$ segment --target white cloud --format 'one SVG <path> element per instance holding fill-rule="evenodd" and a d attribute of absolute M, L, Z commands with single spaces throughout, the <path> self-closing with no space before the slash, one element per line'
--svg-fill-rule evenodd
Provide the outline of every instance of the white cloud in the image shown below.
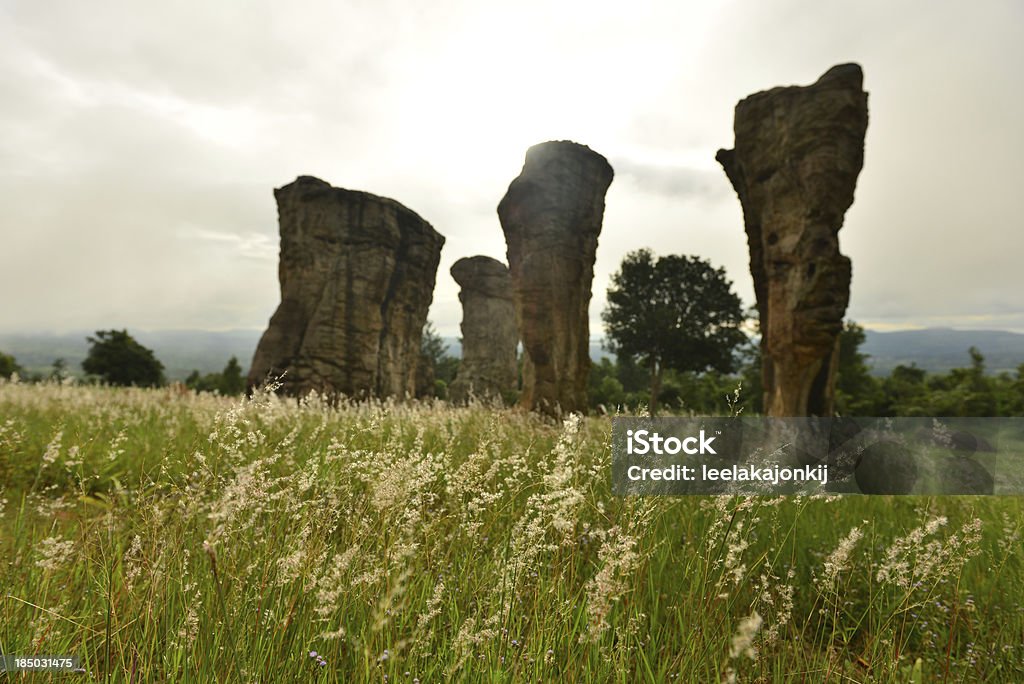
<path fill-rule="evenodd" d="M 714 159 L 716 148 L 732 146 L 732 108 L 743 96 L 776 85 L 811 82 L 834 63 L 854 60 L 864 65 L 870 112 L 865 167 L 840 242 L 855 264 L 850 316 L 881 325 L 949 324 L 1019 327 L 1024 276 L 1018 265 L 1024 242 L 1015 202 L 1024 159 L 1024 104 L 1017 65 L 1024 62 L 1024 6 L 1012 0 L 984 4 L 867 1 L 860 4 L 643 2 L 626 9 L 619 3 L 369 2 L 139 4 L 122 0 L 65 2 L 7 2 L 0 10 L 0 202 L 5 258 L 0 291 L 17 294 L 0 308 L 0 329 L 64 329 L 117 324 L 153 328 L 263 326 L 276 305 L 276 212 L 271 191 L 301 174 L 395 198 L 421 214 L 446 237 L 431 316 L 442 334 L 457 334 L 461 308 L 448 269 L 460 257 L 480 253 L 504 259 L 505 246 L 495 209 L 529 145 L 549 139 L 572 138 L 606 155 L 616 168 L 597 259 L 591 317 L 597 323 L 608 279 L 625 252 L 645 245 L 661 253 L 693 253 L 724 266 L 744 299 L 752 299 L 740 206 Z"/>

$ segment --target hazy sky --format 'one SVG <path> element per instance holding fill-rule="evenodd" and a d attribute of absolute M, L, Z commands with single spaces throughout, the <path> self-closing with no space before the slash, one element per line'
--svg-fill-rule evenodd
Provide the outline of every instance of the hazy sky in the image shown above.
<path fill-rule="evenodd" d="M 480 253 L 505 259 L 505 245 L 495 209 L 530 145 L 552 139 L 574 139 L 607 156 L 615 169 L 598 250 L 591 331 L 598 334 L 608 279 L 628 250 L 697 254 L 725 267 L 747 304 L 753 301 L 740 205 L 713 154 L 732 145 L 733 108 L 740 98 L 775 85 L 808 84 L 834 64 L 854 60 L 864 67 L 869 113 L 865 165 L 839 242 L 854 263 L 850 317 L 869 327 L 952 326 L 1024 330 L 1024 232 L 1019 196 L 1024 186 L 1024 4 L 1018 0 L 965 2 L 599 2 L 373 1 L 286 3 L 257 0 L 208 2 L 0 1 L 0 331 L 32 331 L 107 328 L 263 328 L 278 303 L 276 208 L 271 191 L 303 174 L 397 199 L 423 216 L 446 237 L 430 318 L 444 335 L 457 335 L 461 311 L 449 269 L 456 259 Z"/>

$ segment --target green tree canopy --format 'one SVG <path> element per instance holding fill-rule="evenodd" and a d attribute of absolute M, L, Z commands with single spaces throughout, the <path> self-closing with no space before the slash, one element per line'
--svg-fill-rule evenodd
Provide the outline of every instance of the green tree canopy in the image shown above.
<path fill-rule="evenodd" d="M 232 356 L 223 370 L 221 374 L 221 392 L 226 395 L 233 396 L 242 394 L 246 388 L 246 379 L 242 374 L 242 369 L 236 357 Z"/>
<path fill-rule="evenodd" d="M 112 385 L 154 387 L 164 384 L 163 365 L 155 356 L 151 350 L 138 343 L 126 330 L 97 331 L 96 337 L 87 337 L 87 341 L 91 344 L 87 357 L 82 363 L 82 368 L 87 374 L 95 376 Z"/>
<path fill-rule="evenodd" d="M 839 337 L 839 353 L 836 386 L 836 408 L 839 415 L 848 416 L 875 416 L 882 410 L 883 402 L 881 383 L 871 375 L 867 362 L 868 356 L 859 350 L 866 340 L 866 334 L 863 327 L 852 321 L 846 321 Z"/>
<path fill-rule="evenodd" d="M 642 249 L 627 254 L 618 272 L 613 275 L 607 295 L 608 305 L 602 314 L 609 350 L 620 356 L 636 360 L 648 368 L 651 386 L 651 413 L 655 412 L 663 372 L 666 367 L 696 373 L 711 369 L 724 373 L 732 373 L 736 365 L 736 348 L 747 339 L 741 328 L 744 318 L 742 305 L 724 271 L 697 257 L 681 255 L 669 255 L 655 259 L 650 250 Z"/>
<path fill-rule="evenodd" d="M 428 320 L 422 331 L 419 365 L 417 371 L 417 397 L 433 396 L 443 398 L 447 397 L 447 388 L 454 379 L 458 368 L 459 360 L 447 354 L 448 346 L 437 332 L 432 323 Z"/>
<path fill-rule="evenodd" d="M 219 373 L 209 373 L 202 376 L 198 370 L 193 370 L 185 380 L 185 386 L 197 392 L 205 392 L 218 393 L 225 396 L 236 396 L 242 394 L 246 388 L 246 379 L 243 375 L 242 369 L 236 357 L 232 356 L 227 363 L 224 369 Z"/>
<path fill-rule="evenodd" d="M 16 372 L 22 372 L 14 357 L 10 355 L 0 352 L 0 378 L 9 379 Z"/>

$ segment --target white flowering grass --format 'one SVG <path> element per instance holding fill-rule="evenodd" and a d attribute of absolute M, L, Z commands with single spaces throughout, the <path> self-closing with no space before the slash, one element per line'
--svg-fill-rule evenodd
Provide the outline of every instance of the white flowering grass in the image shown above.
<path fill-rule="evenodd" d="M 557 426 L 532 415 L 480 405 L 455 410 L 440 404 L 294 402 L 265 394 L 243 401 L 166 391 L 4 383 L 0 388 L 0 643 L 3 653 L 77 655 L 95 680 L 126 681 L 467 681 L 620 682 L 707 681 L 1024 681 L 1024 596 L 1021 510 L 1013 498 L 616 498 L 609 493 L 609 419 L 571 417 Z"/>

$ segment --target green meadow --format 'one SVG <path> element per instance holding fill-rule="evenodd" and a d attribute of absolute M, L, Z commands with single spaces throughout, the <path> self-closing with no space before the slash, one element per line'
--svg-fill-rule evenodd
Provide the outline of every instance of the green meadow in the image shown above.
<path fill-rule="evenodd" d="M 332 404 L 312 398 L 299 403 L 264 393 L 244 400 L 174 391 L 6 382 L 0 386 L 0 646 L 4 654 L 79 656 L 86 681 L 145 682 L 1024 682 L 1024 514 L 1013 497 L 615 497 L 610 487 L 610 417 L 570 418 L 558 424 L 522 412 L 483 405 L 455 409 L 441 402 Z M 77 681 L 71 674 L 6 674 L 4 681 Z"/>

